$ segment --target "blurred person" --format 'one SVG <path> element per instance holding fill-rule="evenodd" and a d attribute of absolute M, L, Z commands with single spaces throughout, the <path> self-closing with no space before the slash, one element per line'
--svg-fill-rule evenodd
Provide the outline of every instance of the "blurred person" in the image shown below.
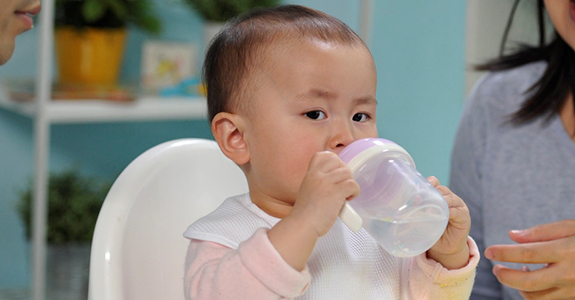
<path fill-rule="evenodd" d="M 450 188 L 467 202 L 472 220 L 471 235 L 487 258 L 480 261 L 471 299 L 514 299 L 575 299 L 575 113 L 573 101 L 575 90 L 575 0 L 530 0 L 537 1 L 540 42 L 538 46 L 523 46 L 514 52 L 491 61 L 477 69 L 491 71 L 479 81 L 471 92 L 458 128 L 453 150 Z M 545 10 L 549 15 L 555 31 L 552 41 L 545 43 Z"/>
<path fill-rule="evenodd" d="M 40 0 L 3 0 L 0 9 L 0 65 L 5 64 L 11 57 L 15 47 L 15 40 L 16 36 L 33 28 L 33 17 L 39 13 L 41 9 L 41 5 Z"/>

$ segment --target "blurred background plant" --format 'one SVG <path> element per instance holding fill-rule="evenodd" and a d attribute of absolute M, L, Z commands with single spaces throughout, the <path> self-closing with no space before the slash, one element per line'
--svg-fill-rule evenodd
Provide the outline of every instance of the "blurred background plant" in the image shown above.
<path fill-rule="evenodd" d="M 102 28 L 125 28 L 128 24 L 132 24 L 145 31 L 156 34 L 160 32 L 162 28 L 161 23 L 154 9 L 152 1 L 148 0 L 56 0 L 55 23 L 56 27 L 65 26 L 71 26 L 80 29 L 87 27 Z"/>
<path fill-rule="evenodd" d="M 213 22 L 224 22 L 238 15 L 246 12 L 255 7 L 272 7 L 280 4 L 280 0 L 184 0 L 204 19 Z"/>
<path fill-rule="evenodd" d="M 71 168 L 59 173 L 50 174 L 48 192 L 48 221 L 47 236 L 48 244 L 87 243 L 91 242 L 98 214 L 105 197 L 111 185 L 103 180 L 81 175 L 77 168 Z M 17 202 L 17 210 L 24 224 L 27 238 L 31 238 L 32 193 L 33 187 L 31 181 L 20 194 L 19 202 Z"/>
<path fill-rule="evenodd" d="M 163 28 L 152 0 L 55 0 L 55 37 L 56 55 L 58 59 L 58 82 L 63 85 L 104 86 L 116 86 L 123 61 L 123 55 L 126 36 L 130 25 L 152 34 L 158 35 Z"/>

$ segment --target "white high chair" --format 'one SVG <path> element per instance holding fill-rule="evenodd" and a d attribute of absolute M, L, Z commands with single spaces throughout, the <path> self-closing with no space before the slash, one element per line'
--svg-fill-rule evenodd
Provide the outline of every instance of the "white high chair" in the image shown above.
<path fill-rule="evenodd" d="M 223 155 L 215 142 L 203 139 L 181 139 L 163 143 L 148 150 L 131 162 L 113 184 L 104 202 L 98 218 L 92 243 L 89 284 L 89 300 L 149 299 L 184 299 L 183 282 L 185 257 L 189 240 L 181 236 L 189 224 L 215 209 L 229 196 L 247 192 L 247 184 L 244 176 L 239 167 Z"/>

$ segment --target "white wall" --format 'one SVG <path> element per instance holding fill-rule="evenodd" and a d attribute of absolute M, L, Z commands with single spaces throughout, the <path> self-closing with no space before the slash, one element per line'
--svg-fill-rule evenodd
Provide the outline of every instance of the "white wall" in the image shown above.
<path fill-rule="evenodd" d="M 471 71 L 471 65 L 484 62 L 489 59 L 498 57 L 500 45 L 508 18 L 515 0 L 469 0 L 467 8 L 466 59 L 467 64 L 466 75 L 466 93 L 468 93 L 476 81 L 484 72 Z M 512 46 L 514 42 L 524 42 L 532 44 L 537 44 L 539 40 L 538 34 L 537 17 L 536 15 L 537 9 L 535 0 L 522 0 L 518 6 L 509 35 L 507 46 Z M 550 29 L 551 25 L 546 27 Z"/>

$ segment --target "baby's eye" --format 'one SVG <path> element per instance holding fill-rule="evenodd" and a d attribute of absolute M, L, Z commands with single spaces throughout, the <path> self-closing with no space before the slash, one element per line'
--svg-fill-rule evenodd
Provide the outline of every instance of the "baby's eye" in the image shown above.
<path fill-rule="evenodd" d="M 317 110 L 315 111 L 306 112 L 305 115 L 309 118 L 315 120 L 325 119 L 326 117 L 325 113 L 321 111 Z"/>
<path fill-rule="evenodd" d="M 352 118 L 353 121 L 358 122 L 364 122 L 368 120 L 369 119 L 369 115 L 365 113 L 356 113 Z"/>

